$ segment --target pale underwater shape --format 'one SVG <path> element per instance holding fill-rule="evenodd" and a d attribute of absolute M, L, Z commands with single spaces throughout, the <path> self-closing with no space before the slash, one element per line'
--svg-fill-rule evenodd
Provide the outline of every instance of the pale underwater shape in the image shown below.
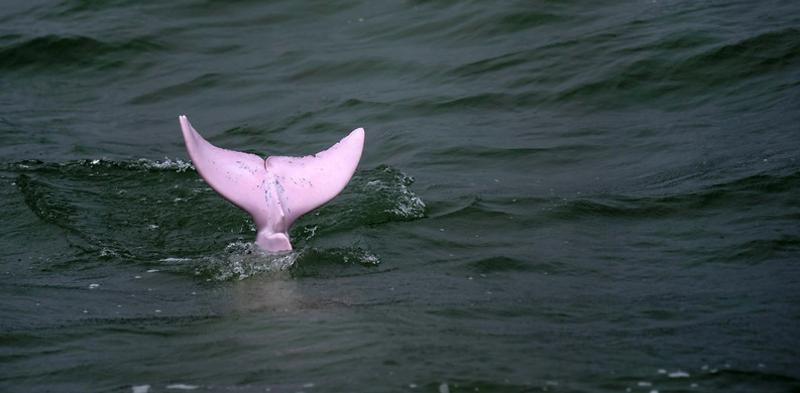
<path fill-rule="evenodd" d="M 346 137 L 325 151 L 302 157 L 272 156 L 263 159 L 257 155 L 218 148 L 206 141 L 192 126 L 186 116 L 180 115 L 179 119 L 186 146 L 194 166 L 203 179 L 223 197 L 250 214 L 253 218 L 257 228 L 256 244 L 267 252 L 287 251 L 292 249 L 288 234 L 288 230 L 294 221 L 303 215 L 331 200 L 343 190 L 355 172 L 361 156 L 365 137 L 363 128 L 355 129 Z"/>

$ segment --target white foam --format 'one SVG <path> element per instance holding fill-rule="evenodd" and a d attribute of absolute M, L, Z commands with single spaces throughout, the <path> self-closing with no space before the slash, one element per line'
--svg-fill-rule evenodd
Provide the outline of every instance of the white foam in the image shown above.
<path fill-rule="evenodd" d="M 676 371 L 675 371 L 668 374 L 668 377 L 673 378 L 686 378 L 690 377 L 690 374 L 684 371 L 680 370 Z"/>
<path fill-rule="evenodd" d="M 382 171 L 393 175 L 393 178 L 386 180 L 379 179 L 368 181 L 365 185 L 368 191 L 382 193 L 391 199 L 393 206 L 385 209 L 384 212 L 406 219 L 420 218 L 424 217 L 426 206 L 422 199 L 410 190 L 408 186 L 412 184 L 414 180 L 413 177 L 387 167 Z"/>
<path fill-rule="evenodd" d="M 170 170 L 174 170 L 177 172 L 183 172 L 189 169 L 195 169 L 190 162 L 185 162 L 179 159 L 172 160 L 166 157 L 163 161 L 152 160 L 146 159 L 139 159 L 138 162 L 143 168 L 148 169 Z"/>
<path fill-rule="evenodd" d="M 173 257 L 169 257 L 167 258 L 161 259 L 158 261 L 171 263 L 180 262 L 187 262 L 193 260 L 190 258 L 183 258 Z"/>
<path fill-rule="evenodd" d="M 203 258 L 213 271 L 214 276 L 214 280 L 221 281 L 232 279 L 237 279 L 242 280 L 254 275 L 267 272 L 271 272 L 284 271 L 290 268 L 302 253 L 295 251 L 278 254 L 273 254 L 262 251 L 253 243 L 235 242 L 228 245 L 226 248 L 227 255 L 216 257 Z"/>
<path fill-rule="evenodd" d="M 117 257 L 118 255 L 118 253 L 113 250 L 109 248 L 102 248 L 100 251 L 100 256 L 103 257 Z"/>
<path fill-rule="evenodd" d="M 345 263 L 358 263 L 364 265 L 379 265 L 381 262 L 379 258 L 375 255 L 365 250 L 356 249 L 352 256 L 348 255 L 344 255 L 343 258 Z"/>
<path fill-rule="evenodd" d="M 199 386 L 187 384 L 179 383 L 175 384 L 171 384 L 166 386 L 167 389 L 186 390 L 194 390 L 198 388 Z"/>
<path fill-rule="evenodd" d="M 132 386 L 132 393 L 148 393 L 150 388 L 150 385 L 136 385 Z"/>

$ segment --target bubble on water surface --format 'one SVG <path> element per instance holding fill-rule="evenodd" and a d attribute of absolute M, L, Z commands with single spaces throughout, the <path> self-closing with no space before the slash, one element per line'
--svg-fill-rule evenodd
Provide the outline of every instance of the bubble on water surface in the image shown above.
<path fill-rule="evenodd" d="M 174 170 L 177 172 L 183 172 L 189 169 L 193 170 L 195 169 L 191 162 L 186 162 L 179 159 L 172 160 L 166 157 L 163 161 L 159 161 L 146 159 L 141 159 L 138 161 L 144 169 L 149 169 L 170 170 Z"/>
<path fill-rule="evenodd" d="M 427 207 L 425 203 L 411 188 L 414 178 L 390 166 L 382 165 L 375 168 L 358 171 L 343 192 L 327 204 L 311 213 L 301 217 L 291 231 L 291 238 L 309 241 L 326 233 L 345 230 L 358 227 L 400 221 L 407 221 L 424 218 Z"/>
<path fill-rule="evenodd" d="M 358 271 L 380 265 L 381 261 L 377 255 L 362 246 L 353 245 L 341 248 L 300 248 L 286 252 L 274 253 L 263 251 L 255 243 L 243 242 L 233 242 L 228 245 L 224 252 L 214 255 L 192 259 L 181 258 L 181 262 L 173 264 L 172 269 L 203 278 L 209 281 L 243 280 L 256 275 L 290 271 L 292 276 L 330 276 L 358 274 Z"/>
<path fill-rule="evenodd" d="M 370 192 L 384 196 L 386 201 L 392 201 L 391 205 L 384 208 L 384 212 L 392 214 L 399 218 L 410 219 L 423 218 L 426 206 L 422 199 L 413 192 L 409 187 L 414 182 L 414 178 L 390 167 L 385 166 L 379 168 L 377 173 L 381 175 L 379 178 L 366 182 L 364 189 Z"/>
<path fill-rule="evenodd" d="M 256 274 L 286 270 L 294 264 L 300 253 L 293 251 L 282 253 L 269 253 L 262 250 L 253 243 L 241 242 L 234 242 L 227 246 L 224 254 L 216 256 L 202 258 L 195 271 L 216 281 L 225 281 L 233 279 L 243 280 Z"/>

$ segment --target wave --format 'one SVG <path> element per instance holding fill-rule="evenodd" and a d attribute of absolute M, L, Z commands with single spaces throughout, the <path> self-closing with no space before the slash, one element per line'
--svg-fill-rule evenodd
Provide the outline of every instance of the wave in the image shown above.
<path fill-rule="evenodd" d="M 340 248 L 319 249 L 315 248 L 305 248 L 279 253 L 270 253 L 262 251 L 254 243 L 238 241 L 228 244 L 223 253 L 195 258 L 164 258 L 160 260 L 159 268 L 170 272 L 195 276 L 211 281 L 243 280 L 257 275 L 286 272 L 296 277 L 342 276 L 364 274 L 370 271 L 363 269 L 377 267 L 382 262 L 378 256 L 366 249 L 356 245 Z"/>
<path fill-rule="evenodd" d="M 107 10 L 112 8 L 130 6 L 131 3 L 123 0 L 118 0 L 104 1 L 100 2 L 91 0 L 64 0 L 55 7 L 54 11 L 57 11 L 57 16 L 69 16 L 82 13 L 89 12 L 89 13 L 94 12 Z"/>
<path fill-rule="evenodd" d="M 557 96 L 556 101 L 590 100 L 603 105 L 635 105 L 663 98 L 683 97 L 679 104 L 671 103 L 682 107 L 699 104 L 720 96 L 718 89 L 722 88 L 734 93 L 738 87 L 750 80 L 759 79 L 771 73 L 779 73 L 796 69 L 800 60 L 800 31 L 792 28 L 764 33 L 732 43 L 710 46 L 707 39 L 693 37 L 667 37 L 655 44 L 648 44 L 632 48 L 626 48 L 624 52 L 641 53 L 637 57 L 630 54 L 626 58 L 637 59 L 626 65 L 616 68 L 601 79 L 578 84 L 562 92 Z M 678 48 L 687 53 L 687 46 L 704 47 L 701 53 L 684 58 L 664 55 L 665 50 Z M 707 94 L 709 90 L 717 91 L 717 94 Z"/>
<path fill-rule="evenodd" d="M 319 234 L 349 230 L 364 225 L 376 225 L 390 222 L 415 220 L 426 216 L 426 203 L 409 188 L 414 182 L 413 178 L 391 167 L 383 165 L 373 169 L 359 171 L 342 194 L 316 211 L 301 218 L 295 225 L 291 233 L 292 237 L 303 241 L 310 240 Z"/>
<path fill-rule="evenodd" d="M 148 263 L 165 258 L 164 253 L 182 255 L 182 258 L 194 259 L 217 255 L 223 244 L 232 244 L 224 257 L 214 257 L 218 263 L 209 263 L 209 268 L 216 272 L 207 274 L 215 280 L 249 276 L 264 271 L 281 271 L 294 264 L 297 257 L 306 266 L 301 274 L 309 274 L 313 261 L 318 259 L 333 260 L 343 263 L 354 261 L 359 265 L 377 264 L 380 260 L 360 246 L 349 245 L 345 248 L 315 249 L 314 242 L 323 234 L 351 231 L 360 227 L 423 218 L 427 205 L 410 188 L 414 178 L 387 166 L 358 171 L 342 194 L 327 205 L 301 218 L 289 233 L 299 254 L 291 257 L 265 260 L 244 242 L 255 237 L 255 229 L 248 215 L 223 200 L 196 175 L 190 163 L 174 159 L 119 161 L 95 159 L 56 163 L 25 161 L 0 165 L 0 171 L 11 174 L 25 204 L 44 225 L 60 228 L 70 239 L 74 255 L 65 255 L 49 262 L 48 269 L 71 268 L 73 261 L 82 259 L 92 263 Z"/>
<path fill-rule="evenodd" d="M 427 8 L 430 12 L 429 17 L 411 19 L 404 23 L 385 23 L 380 25 L 381 30 L 371 31 L 370 37 L 377 41 L 419 39 L 452 42 L 464 42 L 473 43 L 478 39 L 494 38 L 521 33 L 532 29 L 570 20 L 570 16 L 557 10 L 552 10 L 546 5 L 540 5 L 539 9 L 533 10 L 523 7 L 506 11 L 499 8 L 490 13 L 480 8 L 466 6 L 462 3 L 444 2 L 424 2 L 414 6 Z M 448 8 L 447 12 L 443 12 L 442 8 Z"/>
<path fill-rule="evenodd" d="M 393 74 L 400 75 L 411 70 L 421 68 L 413 63 L 407 62 L 402 62 L 397 59 L 373 58 L 359 58 L 353 60 L 331 61 L 309 61 L 295 66 L 293 72 L 287 76 L 288 80 L 294 83 L 329 82 L 340 82 L 348 78 L 362 80 L 371 76 L 377 76 L 383 78 Z"/>
<path fill-rule="evenodd" d="M 126 57 L 137 54 L 152 52 L 162 50 L 163 46 L 148 38 L 143 37 L 130 39 L 122 42 L 108 42 L 85 36 L 70 36 L 46 35 L 44 36 L 27 39 L 0 47 L 0 69 L 11 70 L 29 68 L 35 68 L 44 70 L 53 69 L 61 69 L 71 67 L 88 67 L 99 68 L 112 66 L 125 61 Z"/>
<path fill-rule="evenodd" d="M 167 100 L 197 93 L 198 90 L 207 89 L 215 87 L 222 83 L 225 79 L 224 75 L 217 73 L 207 73 L 187 81 L 160 88 L 154 91 L 143 94 L 133 98 L 128 102 L 132 104 L 149 104 L 161 102 Z"/>
<path fill-rule="evenodd" d="M 759 174 L 678 192 L 662 193 L 651 191 L 635 193 L 590 193 L 566 196 L 558 195 L 482 195 L 443 201 L 433 201 L 430 206 L 429 216 L 435 220 L 464 220 L 468 222 L 480 222 L 484 225 L 518 228 L 523 231 L 532 226 L 563 225 L 572 222 L 593 223 L 597 222 L 620 223 L 652 222 L 656 221 L 673 223 L 677 220 L 696 220 L 700 217 L 720 221 L 725 227 L 740 226 L 749 230 L 758 230 L 759 235 L 739 240 L 732 238 L 726 243 L 730 248 L 716 253 L 723 259 L 746 259 L 753 260 L 770 255 L 781 255 L 797 250 L 798 240 L 794 234 L 772 231 L 774 227 L 780 228 L 795 222 L 800 212 L 796 209 L 797 191 L 800 186 L 800 171 L 783 175 Z"/>
<path fill-rule="evenodd" d="M 10 163 L 0 164 L 0 168 L 7 171 L 22 172 L 58 172 L 69 173 L 93 171 L 97 173 L 103 170 L 110 170 L 115 169 L 128 171 L 132 170 L 153 171 L 174 171 L 179 173 L 188 170 L 195 170 L 194 166 L 189 162 L 178 159 L 165 158 L 162 160 L 142 159 L 130 161 L 119 161 L 104 159 L 87 159 L 58 163 L 47 162 L 39 160 L 26 160 Z"/>
<path fill-rule="evenodd" d="M 725 207 L 734 209 L 738 206 L 748 206 L 763 202 L 776 202 L 776 195 L 793 192 L 800 184 L 800 171 L 785 176 L 760 174 L 709 186 L 699 190 L 660 196 L 633 196 L 609 195 L 569 201 L 553 211 L 560 218 L 595 216 L 618 217 L 661 217 L 669 215 L 683 215 Z M 794 195 L 786 195 L 790 198 Z"/>
<path fill-rule="evenodd" d="M 490 273 L 512 271 L 530 271 L 535 270 L 535 266 L 527 261 L 506 256 L 494 256 L 480 259 L 467 263 L 467 266 L 478 273 Z"/>

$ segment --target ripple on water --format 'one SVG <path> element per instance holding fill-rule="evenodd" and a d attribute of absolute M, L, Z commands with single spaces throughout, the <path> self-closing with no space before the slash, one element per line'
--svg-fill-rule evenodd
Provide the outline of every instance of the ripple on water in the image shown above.
<path fill-rule="evenodd" d="M 22 195 L 27 206 L 40 220 L 40 225 L 59 227 L 81 248 L 99 257 L 85 263 L 106 264 L 110 262 L 151 264 L 155 259 L 182 270 L 189 262 L 205 258 L 198 274 L 213 280 L 243 279 L 258 273 L 286 270 L 300 260 L 316 272 L 321 265 L 316 260 L 335 260 L 334 264 L 369 266 L 379 264 L 379 258 L 362 248 L 354 247 L 266 256 L 244 241 L 254 238 L 256 230 L 247 214 L 226 203 L 197 176 L 191 163 L 175 159 L 159 160 L 142 159 L 127 161 L 91 159 L 54 163 L 33 160 L 2 165 L 1 169 L 16 174 L 15 186 Z M 301 218 L 291 231 L 292 244 L 298 249 L 313 249 L 316 238 L 382 223 L 412 220 L 424 217 L 426 205 L 411 189 L 413 178 L 388 165 L 359 171 L 345 190 L 329 204 Z M 74 268 L 70 254 L 54 259 L 47 268 Z M 226 244 L 232 244 L 222 255 L 218 252 Z"/>
<path fill-rule="evenodd" d="M 305 248 L 279 253 L 272 253 L 261 250 L 252 242 L 235 242 L 228 245 L 223 253 L 197 258 L 166 258 L 162 261 L 169 261 L 172 270 L 180 272 L 192 272 L 193 275 L 202 277 L 209 281 L 219 281 L 242 280 L 259 275 L 288 271 L 294 277 L 305 276 L 352 275 L 374 266 L 378 266 L 381 262 L 378 256 L 366 249 L 356 246 L 323 249 Z"/>

